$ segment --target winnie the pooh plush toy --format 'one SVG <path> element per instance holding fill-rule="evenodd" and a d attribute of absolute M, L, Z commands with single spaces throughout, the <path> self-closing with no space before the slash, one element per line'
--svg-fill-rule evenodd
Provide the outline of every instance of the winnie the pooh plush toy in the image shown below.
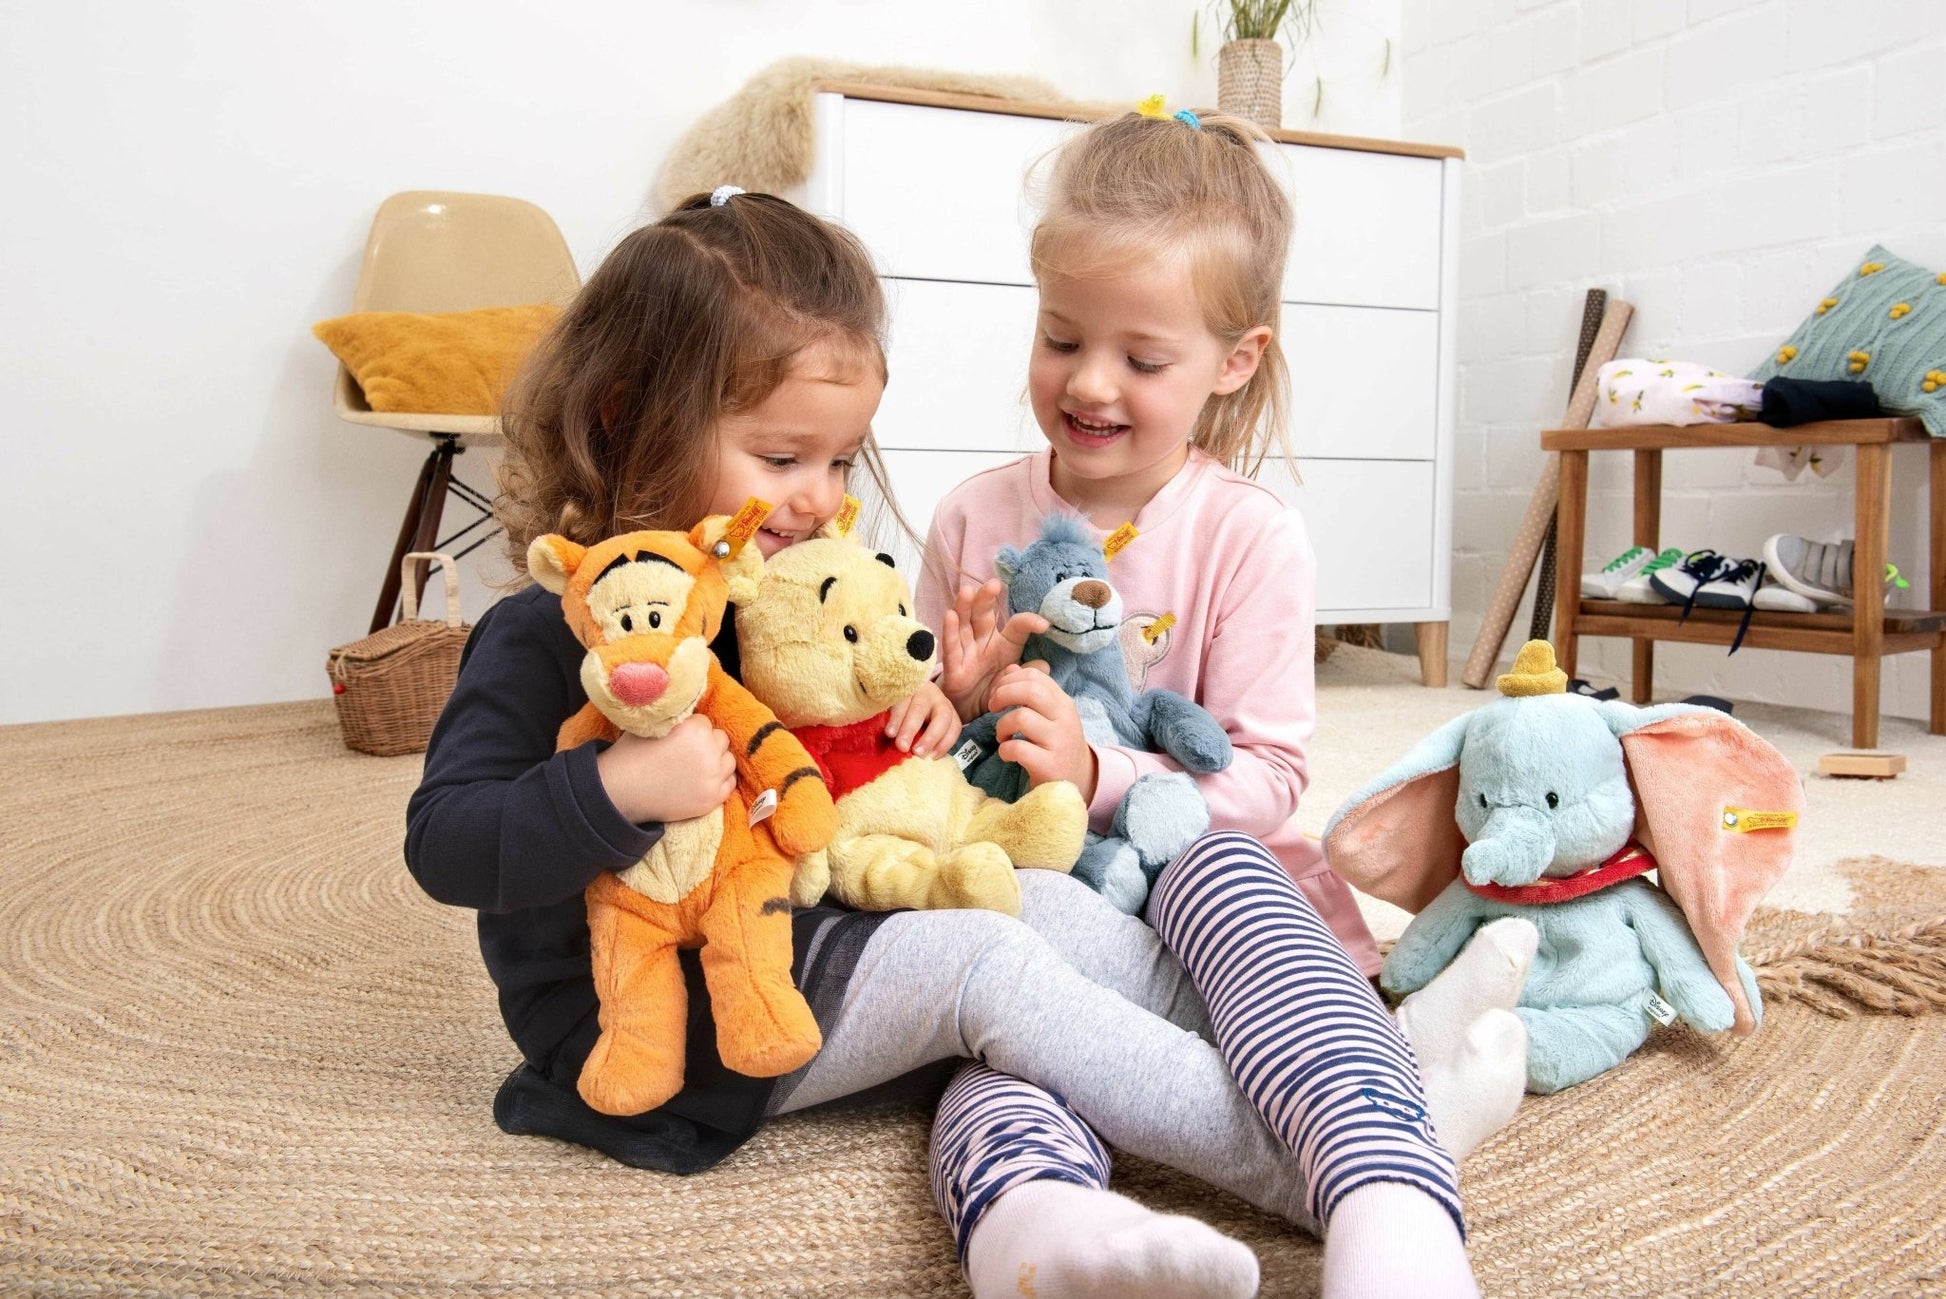
<path fill-rule="evenodd" d="M 821 1047 L 821 1032 L 792 979 L 789 887 L 795 859 L 823 848 L 837 825 L 832 801 L 809 755 L 750 693 L 725 673 L 707 647 L 720 628 L 731 592 L 754 587 L 764 562 L 755 544 L 734 549 L 724 538 L 726 521 L 716 517 L 689 532 L 635 532 L 585 548 L 556 534 L 540 537 L 529 547 L 528 564 L 535 581 L 561 596 L 564 616 L 587 651 L 580 678 L 590 701 L 561 727 L 559 749 L 620 735 L 662 736 L 696 712 L 727 733 L 737 766 L 737 785 L 725 807 L 692 821 L 670 823 L 646 858 L 622 873 L 604 873 L 585 892 L 601 1033 L 580 1074 L 579 1092 L 592 1108 L 616 1116 L 655 1109 L 682 1088 L 685 1061 L 686 991 L 676 949 L 699 946 L 723 1064 L 753 1077 L 781 1076 L 807 1063 Z"/>
<path fill-rule="evenodd" d="M 1082 848 L 1087 812 L 1078 790 L 1068 782 L 1050 782 L 1011 805 L 971 787 L 952 757 L 916 758 L 900 751 L 885 734 L 888 710 L 927 679 L 936 649 L 935 635 L 910 616 L 911 594 L 889 555 L 873 552 L 829 529 L 768 559 L 752 592 L 732 594 L 743 680 L 815 758 L 836 801 L 838 825 L 826 854 L 806 853 L 793 888 L 794 901 L 807 906 L 827 890 L 847 906 L 870 910 L 970 907 L 1020 913 L 1015 867 L 1070 870 Z"/>

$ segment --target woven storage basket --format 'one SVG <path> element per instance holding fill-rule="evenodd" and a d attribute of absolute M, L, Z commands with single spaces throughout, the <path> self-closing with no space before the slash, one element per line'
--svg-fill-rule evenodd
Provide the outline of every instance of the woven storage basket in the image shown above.
<path fill-rule="evenodd" d="M 402 559 L 403 621 L 331 651 L 327 661 L 345 744 L 352 749 L 381 757 L 423 752 L 434 724 L 454 686 L 469 627 L 462 622 L 456 568 L 451 557 L 437 552 L 413 552 Z M 415 560 L 434 559 L 443 567 L 446 596 L 446 620 L 419 619 Z"/>

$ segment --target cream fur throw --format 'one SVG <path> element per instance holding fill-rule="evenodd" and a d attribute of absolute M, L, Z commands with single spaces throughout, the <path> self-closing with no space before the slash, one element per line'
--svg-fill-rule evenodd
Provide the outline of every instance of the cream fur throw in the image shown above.
<path fill-rule="evenodd" d="M 654 198 L 658 212 L 668 211 L 687 197 L 729 183 L 757 192 L 782 193 L 807 179 L 813 158 L 812 103 L 819 82 L 838 80 L 1020 100 L 1066 104 L 1066 98 L 1040 79 L 897 67 L 870 67 L 823 59 L 793 58 L 776 62 L 753 76 L 736 94 L 701 117 L 675 145 L 656 184 Z"/>

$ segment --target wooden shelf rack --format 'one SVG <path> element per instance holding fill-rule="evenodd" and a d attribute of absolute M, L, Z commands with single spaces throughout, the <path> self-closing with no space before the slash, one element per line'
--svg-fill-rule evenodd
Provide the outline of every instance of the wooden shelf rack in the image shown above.
<path fill-rule="evenodd" d="M 1652 699 L 1654 643 L 1660 641 L 1730 645 L 1744 619 L 1740 611 L 1696 608 L 1683 620 L 1679 607 L 1581 599 L 1588 487 L 1588 456 L 1592 451 L 1625 450 L 1634 452 L 1634 544 L 1659 549 L 1663 451 L 1717 447 L 1848 445 L 1857 448 L 1854 572 L 1881 574 L 1887 559 L 1893 447 L 1908 444 L 1929 448 L 1929 608 L 1923 611 L 1887 610 L 1881 582 L 1864 581 L 1854 611 L 1794 615 L 1759 610 L 1751 618 L 1743 643 L 1752 647 L 1850 656 L 1853 661 L 1853 746 L 1873 750 L 1878 741 L 1881 661 L 1885 654 L 1931 652 L 1930 731 L 1946 735 L 1946 439 L 1930 439 L 1916 419 L 1887 418 L 1814 423 L 1783 430 L 1759 423 L 1548 430 L 1542 434 L 1542 448 L 1560 455 L 1560 493 L 1557 518 L 1558 587 L 1555 644 L 1558 662 L 1570 676 L 1575 675 L 1579 636 L 1613 636 L 1633 640 L 1632 700 L 1643 705 Z"/>

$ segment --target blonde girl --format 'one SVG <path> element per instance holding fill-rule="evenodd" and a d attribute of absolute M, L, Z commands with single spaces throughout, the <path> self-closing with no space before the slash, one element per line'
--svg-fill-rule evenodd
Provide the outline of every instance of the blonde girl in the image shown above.
<path fill-rule="evenodd" d="M 1173 621 L 1130 668 L 1138 686 L 1170 688 L 1203 704 L 1228 731 L 1236 756 L 1227 771 L 1197 777 L 1215 828 L 1157 879 L 1146 916 L 1201 995 L 1197 1007 L 1146 1005 L 1214 1038 L 1258 1113 L 1298 1159 L 1302 1198 L 1273 1208 L 1326 1236 L 1326 1292 L 1470 1293 L 1452 1159 L 1509 1118 L 1521 1088 L 1525 1033 L 1510 1012 L 1532 940 L 1503 929 L 1475 953 L 1468 992 L 1447 1008 L 1439 1041 L 1419 1031 L 1424 1004 L 1403 1016 L 1418 1058 L 1367 982 L 1379 957 L 1348 890 L 1291 820 L 1308 780 L 1307 751 L 1314 728 L 1315 561 L 1301 517 L 1242 472 L 1285 446 L 1286 369 L 1277 334 L 1292 208 L 1261 155 L 1264 133 L 1238 119 L 1186 111 L 1170 116 L 1131 113 L 1085 130 L 1056 152 L 1031 250 L 1039 309 L 1026 386 L 1047 449 L 973 477 L 948 496 L 934 516 L 920 617 L 944 625 L 941 685 L 964 719 L 1002 709 L 1000 755 L 1023 766 L 1033 783 L 1068 779 L 1088 798 L 1093 828 L 1104 833 L 1137 778 L 1176 769 L 1167 758 L 1087 734 L 1074 705 L 1048 675 L 1018 665 L 1023 642 L 1049 625 L 1031 611 L 1003 618 L 995 552 L 1032 541 L 1048 513 L 1078 511 L 1099 540 L 1130 524 L 1136 535 L 1113 559 L 1112 576 L 1131 618 Z M 1105 1189 L 1106 1158 L 1081 1115 L 1042 1089 L 976 1064 L 960 1074 L 943 1101 L 934 1137 L 934 1189 L 960 1243 L 976 1295 L 997 1294 L 1023 1270 L 1087 1273 L 1101 1240 L 1087 1223 L 1123 1220 L 1132 1209 Z M 1087 899 L 1038 886 L 1022 917 L 1043 934 L 1057 934 Z M 1222 1250 L 1201 1251 L 1207 1275 L 1168 1294 L 1227 1294 Z M 1131 916 L 1125 941 L 1151 952 L 1157 939 Z"/>

